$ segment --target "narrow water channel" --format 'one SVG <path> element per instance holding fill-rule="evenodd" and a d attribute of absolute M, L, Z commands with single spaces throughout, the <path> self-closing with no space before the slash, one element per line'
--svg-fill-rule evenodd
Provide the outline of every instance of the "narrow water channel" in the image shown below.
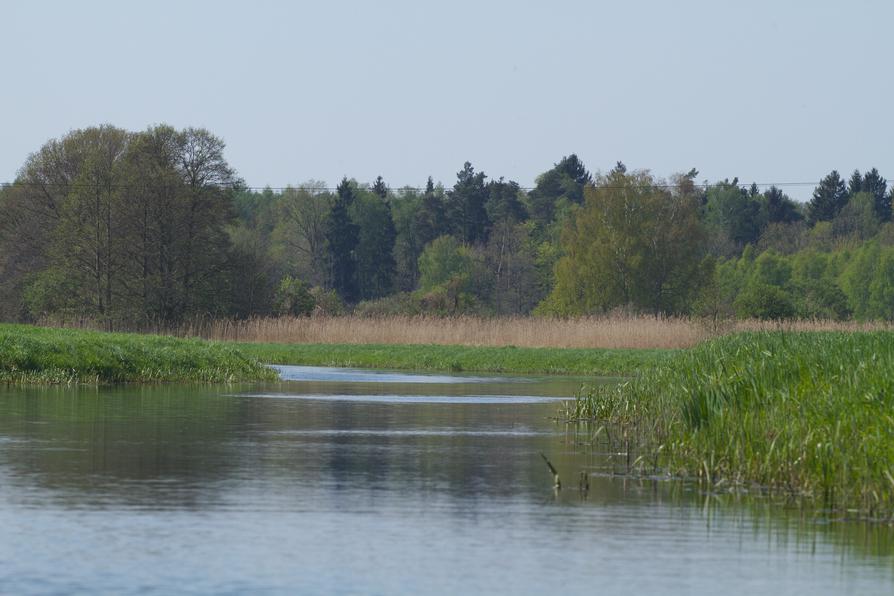
<path fill-rule="evenodd" d="M 894 531 L 889 527 L 826 521 L 815 513 L 763 499 L 704 495 L 692 486 L 611 476 L 622 457 L 587 446 L 587 435 L 551 421 L 561 401 L 576 392 L 581 379 L 420 375 L 281 366 L 283 382 L 267 385 L 0 389 L 0 594 L 89 593 L 93 594 L 248 593 L 358 594 L 485 593 L 889 594 L 894 592 Z M 540 452 L 548 456 L 563 478 L 564 489 L 557 492 Z M 577 487 L 581 470 L 588 474 L 590 486 L 585 495 Z"/>

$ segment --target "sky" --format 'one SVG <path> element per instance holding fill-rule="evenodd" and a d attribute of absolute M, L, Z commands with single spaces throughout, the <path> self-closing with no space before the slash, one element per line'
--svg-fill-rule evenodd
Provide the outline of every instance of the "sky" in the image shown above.
<path fill-rule="evenodd" d="M 317 179 L 333 186 L 345 175 L 366 183 L 381 174 L 391 187 L 422 186 L 429 175 L 449 186 L 466 160 L 493 179 L 502 176 L 527 186 L 564 156 L 575 152 L 592 172 L 609 171 L 619 159 L 632 169 L 648 169 L 661 178 L 697 167 L 700 180 L 738 179 L 763 183 L 816 182 L 834 168 L 845 174 L 874 167 L 894 180 L 894 3 L 887 1 L 589 1 L 431 2 L 403 0 L 300 2 L 101 1 L 57 2 L 34 0 L 0 5 L 0 181 L 11 182 L 31 151 L 75 129 L 106 123 L 135 131 L 159 123 L 206 128 L 227 142 L 226 157 L 248 185 L 280 187 Z M 794 198 L 808 199 L 812 185 L 785 187 Z"/>

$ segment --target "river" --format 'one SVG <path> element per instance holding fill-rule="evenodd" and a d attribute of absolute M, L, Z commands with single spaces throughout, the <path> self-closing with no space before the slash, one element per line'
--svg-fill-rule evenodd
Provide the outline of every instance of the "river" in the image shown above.
<path fill-rule="evenodd" d="M 894 530 L 885 526 L 830 521 L 812 511 L 762 498 L 702 494 L 695 486 L 658 480 L 624 478 L 625 456 L 590 444 L 590 435 L 554 422 L 558 405 L 578 389 L 580 379 L 552 378 L 531 379 L 389 373 L 281 366 L 284 382 L 264 385 L 198 386 L 171 385 L 91 388 L 0 388 L 0 594 L 460 594 L 464 593 L 735 594 L 891 594 L 894 590 Z M 541 452 L 556 466 L 564 484 L 557 492 Z M 589 478 L 589 491 L 578 490 L 581 471 Z"/>

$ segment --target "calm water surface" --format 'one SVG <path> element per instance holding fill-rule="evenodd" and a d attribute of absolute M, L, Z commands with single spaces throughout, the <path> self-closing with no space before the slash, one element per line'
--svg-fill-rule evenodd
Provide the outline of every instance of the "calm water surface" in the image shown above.
<path fill-rule="evenodd" d="M 172 386 L 92 389 L 0 389 L 0 594 L 337 593 L 482 593 L 891 594 L 894 590 L 894 533 L 890 528 L 852 523 L 827 523 L 813 514 L 763 500 L 708 496 L 681 485 L 610 477 L 625 458 L 586 447 L 586 438 L 550 421 L 560 401 L 578 389 L 579 380 L 396 374 L 282 366 L 283 384 L 213 387 Z M 556 494 L 540 452 L 546 453 L 562 474 L 567 488 Z M 585 499 L 575 487 L 582 469 L 593 475 Z"/>

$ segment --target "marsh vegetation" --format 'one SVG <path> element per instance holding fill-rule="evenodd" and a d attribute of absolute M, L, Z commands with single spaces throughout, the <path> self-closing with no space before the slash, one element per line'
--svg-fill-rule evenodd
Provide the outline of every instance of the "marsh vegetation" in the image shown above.
<path fill-rule="evenodd" d="M 803 333 L 746 333 L 715 339 L 676 354 L 671 360 L 619 386 L 594 388 L 571 402 L 565 414 L 568 419 L 616 426 L 615 435 L 636 451 L 633 466 L 639 473 L 698 479 L 712 490 L 738 489 L 776 492 L 813 499 L 835 512 L 850 512 L 871 518 L 890 519 L 894 516 L 894 447 L 894 335 L 890 332 L 856 333 L 824 332 Z"/>

